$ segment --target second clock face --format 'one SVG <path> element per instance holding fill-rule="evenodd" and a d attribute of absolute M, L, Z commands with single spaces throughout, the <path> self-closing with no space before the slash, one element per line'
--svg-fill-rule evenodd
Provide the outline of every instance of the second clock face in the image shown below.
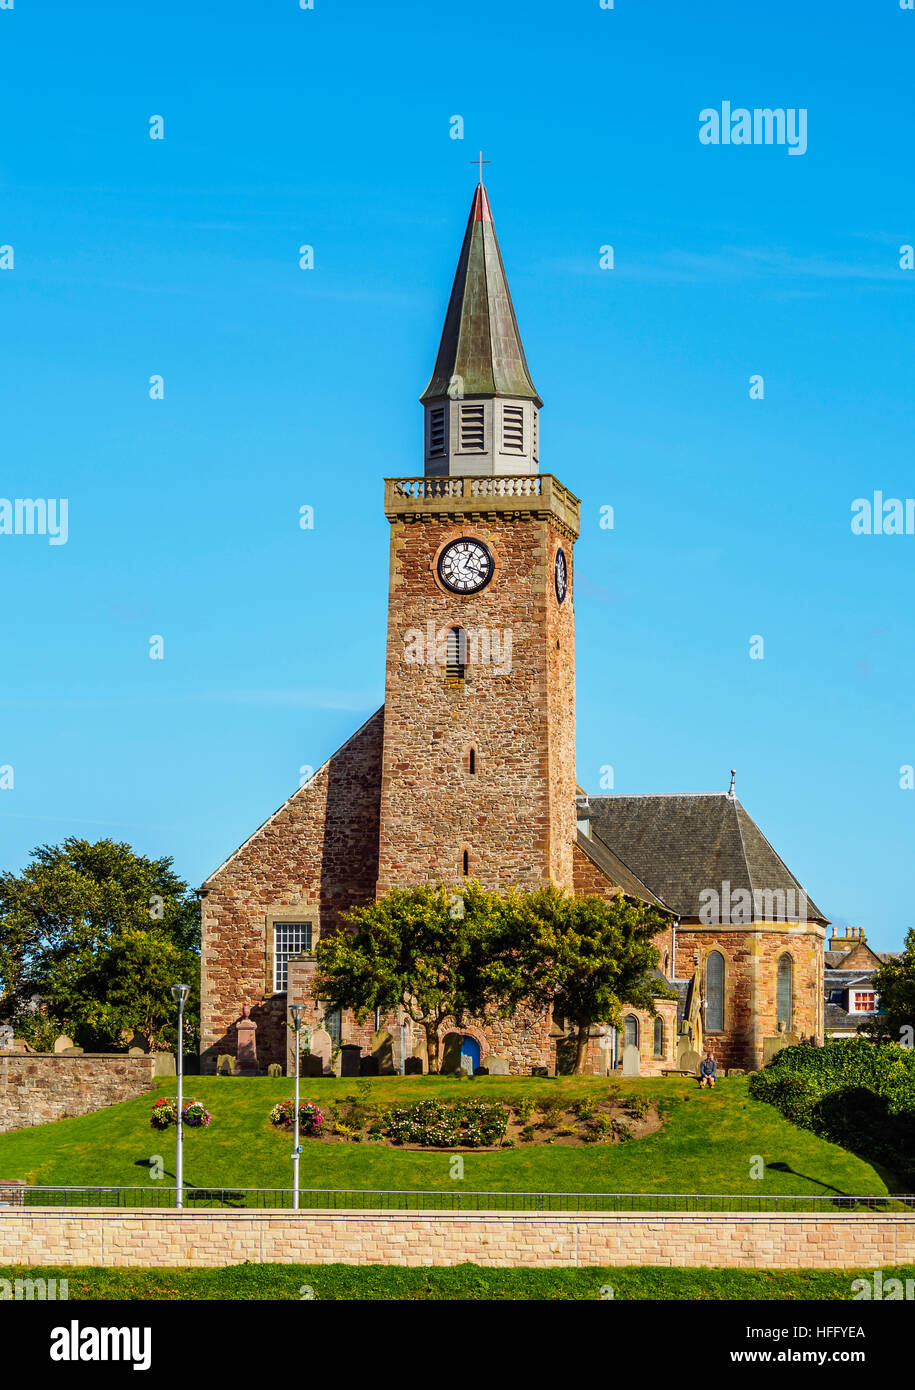
<path fill-rule="evenodd" d="M 439 557 L 438 574 L 443 585 L 454 593 L 469 594 L 483 589 L 492 578 L 494 563 L 492 554 L 483 542 L 469 537 L 463 537 L 447 545 Z"/>
<path fill-rule="evenodd" d="M 555 559 L 555 588 L 557 599 L 560 604 L 564 601 L 567 590 L 567 567 L 563 548 L 558 548 Z"/>

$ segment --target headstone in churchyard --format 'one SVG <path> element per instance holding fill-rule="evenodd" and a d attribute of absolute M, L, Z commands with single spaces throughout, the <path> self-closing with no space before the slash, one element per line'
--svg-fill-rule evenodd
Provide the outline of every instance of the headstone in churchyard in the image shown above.
<path fill-rule="evenodd" d="M 473 1076 L 484 1076 L 489 1075 L 489 1071 L 487 1067 L 483 1066 L 479 1066 L 473 1070 Z"/>
<path fill-rule="evenodd" d="M 320 1059 L 322 1069 L 320 1074 L 329 1075 L 332 1070 L 332 1063 L 333 1043 L 329 1033 L 324 1028 L 318 1028 L 312 1032 L 310 1040 L 310 1053 L 312 1057 L 316 1057 Z"/>
<path fill-rule="evenodd" d="M 268 1076 L 273 1077 L 279 1077 L 283 1075 L 283 1067 L 278 1063 L 273 1063 L 268 1064 L 267 1071 Z"/>
<path fill-rule="evenodd" d="M 158 1051 L 153 1054 L 154 1060 L 154 1076 L 176 1076 L 176 1057 L 174 1053 L 166 1051 Z"/>
<path fill-rule="evenodd" d="M 763 1038 L 763 1062 L 765 1066 L 784 1048 L 796 1044 L 798 1040 L 797 1035 L 784 1030 L 777 1037 Z"/>
<path fill-rule="evenodd" d="M 403 1027 L 399 1025 L 392 1028 L 392 1064 L 394 1074 L 402 1074 L 404 1070 L 404 1059 L 411 1057 L 413 1048 L 412 1027 L 409 1021 Z"/>
<path fill-rule="evenodd" d="M 539 1066 L 532 1066 L 531 1071 L 532 1077 L 547 1077 L 551 1074 L 549 1068 L 546 1066 L 537 1065 Z"/>
<path fill-rule="evenodd" d="M 8 1051 L 12 1049 L 14 1038 L 14 1029 L 9 1023 L 0 1024 L 0 1051 Z"/>
<path fill-rule="evenodd" d="M 61 1050 L 59 1055 L 80 1055 L 84 1054 L 84 1049 L 81 1047 L 71 1046 L 61 1049 Z"/>
<path fill-rule="evenodd" d="M 340 1056 L 340 1077 L 353 1077 L 360 1075 L 360 1061 L 361 1049 L 358 1044 L 344 1044 L 341 1049 Z"/>
<path fill-rule="evenodd" d="M 461 1053 L 462 1039 L 460 1034 L 452 1032 L 446 1035 L 442 1049 L 442 1054 L 440 1068 L 441 1074 L 455 1074 L 461 1069 Z"/>
<path fill-rule="evenodd" d="M 359 1062 L 359 1074 L 362 1076 L 377 1076 L 379 1073 L 379 1062 L 377 1056 L 373 1055 L 365 1055 L 360 1057 Z"/>
<path fill-rule="evenodd" d="M 482 1064 L 487 1070 L 488 1074 L 501 1076 L 509 1074 L 509 1064 L 508 1059 L 502 1057 L 491 1053 L 486 1055 L 482 1059 Z"/>
<path fill-rule="evenodd" d="M 640 1055 L 638 1047 L 630 1043 L 625 1046 L 623 1052 L 623 1077 L 636 1077 L 640 1075 Z"/>
<path fill-rule="evenodd" d="M 324 1075 L 324 1066 L 323 1059 L 319 1056 L 312 1053 L 306 1053 L 301 1055 L 300 1064 L 300 1075 L 307 1077 L 319 1077 Z"/>
<path fill-rule="evenodd" d="M 423 1075 L 423 1058 L 416 1056 L 405 1058 L 405 1075 Z"/>
<path fill-rule="evenodd" d="M 363 1074 L 375 1074 L 390 1075 L 394 1074 L 393 1039 L 391 1032 L 386 1028 L 381 1028 L 373 1034 L 370 1045 L 371 1056 L 377 1061 L 377 1072 Z"/>
<path fill-rule="evenodd" d="M 59 1035 L 55 1041 L 53 1047 L 54 1054 L 64 1053 L 75 1047 L 72 1039 L 64 1035 Z M 131 1055 L 135 1052 L 131 1049 Z"/>
<path fill-rule="evenodd" d="M 237 1042 L 236 1065 L 235 1070 L 237 1074 L 255 1074 L 258 1070 L 256 1052 L 256 1036 L 257 1025 L 250 1017 L 250 1004 L 243 1004 L 242 1015 L 236 1025 Z"/>
<path fill-rule="evenodd" d="M 697 1075 L 701 1059 L 700 1054 L 696 1051 L 687 1049 L 678 1055 L 678 1068 L 691 1074 Z"/>
<path fill-rule="evenodd" d="M 148 1055 L 144 1049 L 139 1047 L 132 1047 L 128 1049 L 128 1056 L 144 1056 Z"/>
<path fill-rule="evenodd" d="M 428 1050 L 425 1029 L 418 1029 L 414 1034 L 412 1050 L 412 1058 L 420 1060 L 424 1072 L 428 1070 Z"/>
<path fill-rule="evenodd" d="M 230 1054 L 219 1054 L 217 1060 L 217 1075 L 232 1075 L 234 1070 L 235 1057 Z"/>

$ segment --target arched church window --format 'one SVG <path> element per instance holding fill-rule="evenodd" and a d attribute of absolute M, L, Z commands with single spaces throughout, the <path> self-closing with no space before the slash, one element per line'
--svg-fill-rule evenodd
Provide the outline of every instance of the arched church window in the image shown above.
<path fill-rule="evenodd" d="M 464 876 L 468 876 L 470 871 L 469 856 L 469 851 L 465 849 L 463 852 L 463 872 Z"/>
<path fill-rule="evenodd" d="M 786 953 L 779 958 L 777 973 L 777 1021 L 779 1025 L 783 1024 L 785 1030 L 790 1030 L 792 1021 L 793 985 L 793 962 L 791 956 Z"/>
<path fill-rule="evenodd" d="M 446 676 L 452 679 L 464 680 L 467 652 L 467 631 L 460 627 L 455 627 L 448 631 L 446 642 Z"/>
<path fill-rule="evenodd" d="M 654 1047 L 654 1058 L 663 1058 L 664 1054 L 664 1029 L 662 1017 L 657 1016 L 654 1021 L 654 1035 L 653 1039 Z"/>
<path fill-rule="evenodd" d="M 705 987 L 705 1029 L 711 1032 L 719 1032 L 724 1030 L 724 1000 L 725 964 L 723 955 L 718 951 L 711 951 L 706 960 Z"/>
<path fill-rule="evenodd" d="M 635 1016 L 630 1014 L 625 1017 L 624 1022 L 624 1030 L 625 1045 L 632 1045 L 639 1048 L 639 1024 L 638 1020 Z"/>

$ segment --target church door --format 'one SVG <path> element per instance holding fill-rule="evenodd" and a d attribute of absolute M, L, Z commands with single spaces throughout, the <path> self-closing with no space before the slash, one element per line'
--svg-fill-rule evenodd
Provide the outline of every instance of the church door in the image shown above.
<path fill-rule="evenodd" d="M 479 1044 L 473 1037 L 463 1034 L 461 1042 L 461 1066 L 472 1074 L 476 1068 L 480 1066 L 481 1053 Z"/>

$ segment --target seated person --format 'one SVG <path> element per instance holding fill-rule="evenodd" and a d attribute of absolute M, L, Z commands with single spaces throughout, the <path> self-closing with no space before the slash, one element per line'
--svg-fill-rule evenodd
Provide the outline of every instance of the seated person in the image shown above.
<path fill-rule="evenodd" d="M 709 1087 L 714 1089 L 716 1078 L 716 1063 L 710 1052 L 707 1050 L 705 1057 L 700 1063 L 699 1073 L 700 1079 L 700 1087 L 703 1088 Z"/>

